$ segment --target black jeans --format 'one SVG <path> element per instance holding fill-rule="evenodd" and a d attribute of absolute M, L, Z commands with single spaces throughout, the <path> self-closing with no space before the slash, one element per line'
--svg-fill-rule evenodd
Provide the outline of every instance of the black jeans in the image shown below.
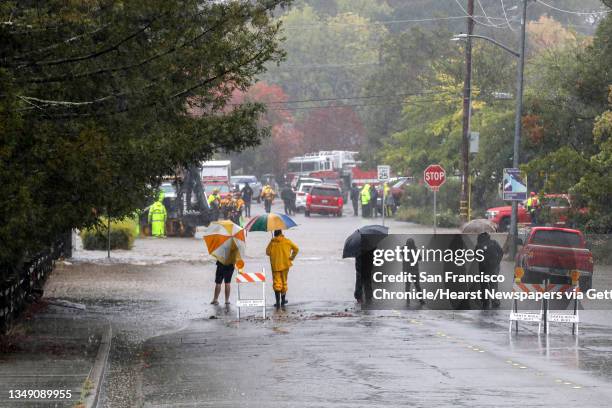
<path fill-rule="evenodd" d="M 245 212 L 245 216 L 250 217 L 251 213 L 251 200 L 246 201 L 245 199 L 245 206 L 244 204 Z"/>
<path fill-rule="evenodd" d="M 271 211 L 272 200 L 268 199 L 265 199 L 264 201 L 265 211 L 266 213 L 270 213 Z"/>
<path fill-rule="evenodd" d="M 354 214 L 356 216 L 358 216 L 359 203 L 358 200 L 353 200 L 352 203 Z"/>

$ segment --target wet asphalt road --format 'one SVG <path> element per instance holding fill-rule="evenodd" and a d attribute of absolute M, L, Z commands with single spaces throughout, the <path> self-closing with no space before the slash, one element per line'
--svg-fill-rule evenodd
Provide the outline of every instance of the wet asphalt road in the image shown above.
<path fill-rule="evenodd" d="M 103 253 L 78 251 L 69 264 L 59 265 L 48 283 L 45 295 L 85 303 L 88 307 L 87 315 L 108 318 L 113 325 L 114 339 L 101 399 L 103 407 L 234 407 L 307 406 L 311 407 L 400 406 L 564 406 L 603 407 L 612 404 L 612 324 L 607 311 L 583 311 L 580 337 L 572 337 L 567 326 L 555 326 L 549 336 L 537 336 L 535 325 L 523 324 L 518 335 L 508 335 L 508 311 L 433 311 L 426 308 L 400 311 L 361 311 L 352 299 L 354 272 L 353 259 L 341 260 L 342 242 L 357 226 L 373 222 L 352 216 L 347 209 L 343 218 L 296 215 L 299 226 L 286 233 L 301 249 L 289 276 L 288 309 L 277 313 L 268 308 L 271 318 L 262 322 L 253 310 L 237 324 L 234 308 L 209 306 L 213 287 L 214 267 L 200 239 L 139 239 L 133 251 L 116 251 L 109 263 Z M 247 272 L 269 267 L 264 251 L 270 236 L 265 233 L 248 234 Z M 426 228 L 406 223 L 390 222 L 392 233 L 432 232 Z M 612 287 L 609 274 L 602 273 L 594 285 Z M 511 274 L 511 264 L 504 264 L 504 273 Z M 269 300 L 274 295 L 268 282 L 267 293 Z M 255 204 L 254 215 L 264 210 Z"/>

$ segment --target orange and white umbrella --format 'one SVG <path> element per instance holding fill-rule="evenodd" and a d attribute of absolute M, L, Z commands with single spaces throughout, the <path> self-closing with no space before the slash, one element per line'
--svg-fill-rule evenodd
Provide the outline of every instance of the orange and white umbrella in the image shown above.
<path fill-rule="evenodd" d="M 245 232 L 243 228 L 228 220 L 213 222 L 206 230 L 203 237 L 209 253 L 211 255 L 220 262 L 225 265 L 231 265 L 242 259 L 246 247 L 245 240 Z"/>

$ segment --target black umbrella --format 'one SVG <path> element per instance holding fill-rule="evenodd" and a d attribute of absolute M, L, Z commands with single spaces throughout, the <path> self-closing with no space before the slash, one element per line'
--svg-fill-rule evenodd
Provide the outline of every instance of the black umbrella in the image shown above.
<path fill-rule="evenodd" d="M 388 233 L 388 227 L 380 225 L 370 225 L 359 228 L 346 239 L 343 251 L 343 258 L 358 257 L 362 251 L 374 249 L 374 248 Z M 377 236 L 374 238 L 365 239 L 366 234 L 368 236 Z"/>

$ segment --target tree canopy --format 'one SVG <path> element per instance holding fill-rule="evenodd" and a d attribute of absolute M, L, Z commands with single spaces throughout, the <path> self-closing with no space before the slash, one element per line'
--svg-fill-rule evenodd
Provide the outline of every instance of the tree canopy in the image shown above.
<path fill-rule="evenodd" d="M 176 168 L 209 158 L 214 152 L 240 150 L 257 144 L 268 132 L 257 125 L 264 108 L 260 104 L 246 103 L 226 108 L 227 101 L 235 90 L 246 90 L 264 70 L 267 61 L 279 61 L 284 55 L 279 45 L 279 22 L 273 19 L 275 10 L 288 4 L 287 0 L 266 0 L 221 2 L 197 0 L 71 1 L 7 1 L 0 4 L 0 179 L 4 189 L 0 206 L 0 262 L 6 265 L 47 244 L 60 232 L 93 224 L 101 213 L 118 218 L 142 207 L 147 197 L 151 196 L 162 175 L 171 174 Z"/>

